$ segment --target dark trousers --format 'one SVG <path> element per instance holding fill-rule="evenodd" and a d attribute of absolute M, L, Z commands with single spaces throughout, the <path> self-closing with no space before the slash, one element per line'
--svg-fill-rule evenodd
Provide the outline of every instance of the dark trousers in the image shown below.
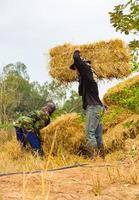
<path fill-rule="evenodd" d="M 16 135 L 17 139 L 21 144 L 24 148 L 27 144 L 28 143 L 29 143 L 33 150 L 39 152 L 41 151 L 41 143 L 39 138 L 35 132 L 31 131 L 24 133 L 22 129 L 22 128 L 15 127 L 17 128 L 15 128 L 16 130 Z"/>

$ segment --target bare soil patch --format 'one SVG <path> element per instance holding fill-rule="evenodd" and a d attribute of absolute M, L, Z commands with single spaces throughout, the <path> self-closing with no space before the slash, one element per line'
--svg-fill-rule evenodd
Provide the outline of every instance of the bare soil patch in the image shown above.
<path fill-rule="evenodd" d="M 103 162 L 95 163 L 94 164 L 92 160 L 88 165 L 81 167 L 52 172 L 31 174 L 16 175 L 10 176 L 6 176 L 0 177 L 0 200 L 42 200 L 46 199 L 51 200 L 62 200 L 66 199 L 71 200 L 108 200 L 139 200 L 139 161 L 137 160 L 135 161 L 127 160 L 123 162 L 117 162 L 109 163 Z"/>

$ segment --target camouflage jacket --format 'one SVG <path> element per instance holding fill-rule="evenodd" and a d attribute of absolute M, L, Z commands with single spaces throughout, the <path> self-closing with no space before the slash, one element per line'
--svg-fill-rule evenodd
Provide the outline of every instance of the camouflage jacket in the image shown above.
<path fill-rule="evenodd" d="M 28 132 L 31 131 L 38 131 L 46 126 L 50 123 L 50 119 L 48 115 L 45 112 L 41 111 L 36 111 L 32 112 L 25 116 L 21 116 L 15 121 L 14 126 L 17 127 L 22 128 L 26 131 Z"/>

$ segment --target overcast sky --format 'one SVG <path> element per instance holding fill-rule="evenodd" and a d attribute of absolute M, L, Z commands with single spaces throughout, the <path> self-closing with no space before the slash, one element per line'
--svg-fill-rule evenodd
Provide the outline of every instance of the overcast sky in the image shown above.
<path fill-rule="evenodd" d="M 69 42 L 81 44 L 101 40 L 108 40 L 114 38 L 120 38 L 126 41 L 132 40 L 131 36 L 125 36 L 124 34 L 116 33 L 115 30 L 110 23 L 110 20 L 108 12 L 113 10 L 113 8 L 116 4 L 127 2 L 123 0 L 56 0 L 0 0 L 0 72 L 4 66 L 10 63 L 15 63 L 18 61 L 23 62 L 27 66 L 27 70 L 30 77 L 31 77 L 31 81 L 37 81 L 42 84 L 46 81 L 51 80 L 48 74 L 48 53 L 49 49 L 57 45 Z"/>

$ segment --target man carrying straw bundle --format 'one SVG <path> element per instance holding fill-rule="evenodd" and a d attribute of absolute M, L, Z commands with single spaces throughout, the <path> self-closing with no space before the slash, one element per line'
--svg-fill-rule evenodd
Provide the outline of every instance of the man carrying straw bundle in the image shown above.
<path fill-rule="evenodd" d="M 102 103 L 99 97 L 98 91 L 98 87 L 96 81 L 94 80 L 93 73 L 90 66 L 91 62 L 85 60 L 80 57 L 80 52 L 79 50 L 75 50 L 73 56 L 74 62 L 70 67 L 70 69 L 75 70 L 77 70 L 77 73 L 79 77 L 79 95 L 82 96 L 83 106 L 83 107 L 86 111 L 86 126 L 87 142 L 88 156 L 93 159 L 94 155 L 99 155 L 103 157 L 104 157 L 104 148 L 102 135 L 103 131 L 102 125 L 101 116 L 104 110 L 103 104 Z"/>
<path fill-rule="evenodd" d="M 17 119 L 15 123 L 14 121 L 14 128 L 15 126 L 17 140 L 20 142 L 21 146 L 21 148 L 26 148 L 27 144 L 30 144 L 34 152 L 41 156 L 43 156 L 43 151 L 41 145 L 40 132 L 39 134 L 40 129 L 41 129 L 47 126 L 50 122 L 50 117 L 55 110 L 56 108 L 54 103 L 52 102 L 48 102 L 46 106 L 44 107 L 39 111 L 34 111 L 25 116 L 22 116 Z"/>

